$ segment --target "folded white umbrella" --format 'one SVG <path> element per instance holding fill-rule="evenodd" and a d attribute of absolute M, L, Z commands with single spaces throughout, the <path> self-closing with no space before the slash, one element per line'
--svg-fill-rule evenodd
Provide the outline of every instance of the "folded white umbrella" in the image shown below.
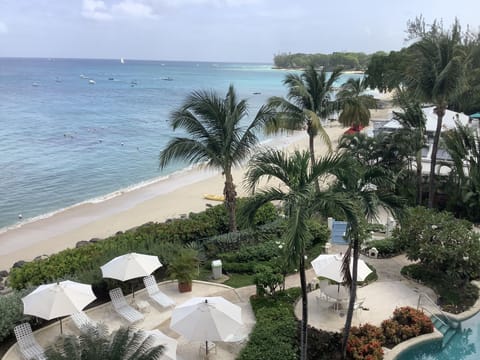
<path fill-rule="evenodd" d="M 241 311 L 240 307 L 226 300 L 222 297 L 197 297 L 191 299 L 180 305 L 176 306 L 173 311 L 170 326 L 174 330 L 186 338 L 191 341 L 206 341 L 206 353 L 208 354 L 208 341 L 225 341 L 243 325 Z"/>
<path fill-rule="evenodd" d="M 160 359 L 172 360 L 176 360 L 177 340 L 173 339 L 157 329 L 149 331 L 144 331 L 146 336 L 152 336 L 154 340 L 153 346 L 163 345 L 165 349 Z"/>
<path fill-rule="evenodd" d="M 334 281 L 339 283 L 343 283 L 342 264 L 343 258 L 342 254 L 322 254 L 310 262 L 317 276 L 323 277 Z M 362 259 L 358 259 L 358 264 L 357 281 L 364 281 L 365 279 L 372 271 L 366 264 Z M 351 274 L 353 267 L 353 257 L 350 262 L 349 270 Z"/>
<path fill-rule="evenodd" d="M 24 314 L 36 316 L 47 320 L 70 315 L 81 310 L 87 305 L 96 299 L 92 289 L 91 285 L 74 282 L 68 280 L 56 283 L 41 285 L 31 293 L 22 299 L 24 307 Z M 62 333 L 61 318 L 60 320 L 60 328 Z"/>

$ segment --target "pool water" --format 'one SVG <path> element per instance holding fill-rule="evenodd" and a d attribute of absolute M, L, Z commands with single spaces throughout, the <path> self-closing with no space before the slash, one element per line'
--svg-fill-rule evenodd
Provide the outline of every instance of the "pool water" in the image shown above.
<path fill-rule="evenodd" d="M 412 347 L 400 355 L 397 360 L 480 360 L 480 312 L 475 316 L 462 322 L 457 332 L 446 345 L 442 349 L 442 341 L 434 341 Z"/>

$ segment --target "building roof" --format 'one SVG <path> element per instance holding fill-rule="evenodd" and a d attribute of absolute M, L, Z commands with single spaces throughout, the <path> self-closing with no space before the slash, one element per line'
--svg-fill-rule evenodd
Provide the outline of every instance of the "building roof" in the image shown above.
<path fill-rule="evenodd" d="M 462 113 L 458 113 L 447 109 L 444 117 L 442 123 L 442 131 L 452 129 L 456 127 L 456 120 L 463 125 L 467 125 L 470 117 Z M 427 107 L 422 109 L 424 113 L 427 120 L 426 123 L 426 132 L 435 132 L 437 123 L 437 116 L 434 111 L 435 107 Z M 392 119 L 382 126 L 383 129 L 393 129 L 391 130 L 402 128 L 402 126 L 398 120 Z"/>

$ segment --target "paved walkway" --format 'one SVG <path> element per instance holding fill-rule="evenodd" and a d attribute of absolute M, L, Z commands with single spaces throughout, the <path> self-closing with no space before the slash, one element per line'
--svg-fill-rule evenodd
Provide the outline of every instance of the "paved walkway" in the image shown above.
<path fill-rule="evenodd" d="M 354 325 L 367 322 L 379 325 L 381 321 L 390 317 L 395 307 L 408 305 L 416 307 L 419 292 L 425 292 L 434 299 L 435 294 L 429 289 L 406 279 L 400 274 L 400 269 L 410 262 L 402 255 L 391 259 L 364 259 L 376 268 L 378 276 L 378 281 L 358 289 L 358 298 L 365 297 L 364 307 L 369 309 L 357 313 L 353 320 Z M 256 290 L 254 285 L 235 289 L 220 284 L 201 282 L 195 282 L 191 293 L 179 293 L 175 282 L 168 281 L 160 284 L 160 289 L 179 304 L 193 297 L 200 296 L 221 296 L 241 307 L 244 325 L 234 336 L 237 342 L 217 342 L 216 352 L 210 354 L 209 359 L 234 360 L 244 344 L 255 323 L 255 318 L 249 300 Z M 159 329 L 167 335 L 178 340 L 177 359 L 182 360 L 193 360 L 204 358 L 204 353 L 200 352 L 200 343 L 187 341 L 169 328 L 172 308 L 165 309 L 151 305 L 146 311 L 144 320 L 136 325 L 145 330 Z M 330 309 L 328 305 L 317 300 L 318 290 L 309 293 L 309 325 L 331 331 L 339 331 L 343 328 L 345 319 L 343 311 L 335 312 Z M 110 331 L 126 325 L 112 309 L 111 304 L 107 303 L 86 311 L 92 319 L 106 323 Z M 41 345 L 46 347 L 59 333 L 59 326 L 57 322 L 35 332 L 35 337 Z M 17 360 L 21 359 L 16 343 L 5 355 L 2 360 Z M 287 277 L 285 281 L 287 288 L 298 287 L 300 282 L 298 273 Z M 78 331 L 67 318 L 64 322 L 64 333 L 69 334 L 78 334 Z M 136 300 L 149 300 L 144 289 L 135 293 Z M 332 246 L 330 253 L 345 252 L 346 246 Z M 316 278 L 313 268 L 306 271 L 308 283 Z M 301 318 L 301 302 L 295 308 L 296 317 Z M 133 300 L 127 295 L 128 301 Z"/>
<path fill-rule="evenodd" d="M 357 299 L 365 299 L 362 307 L 366 310 L 357 310 L 351 324 L 356 325 L 367 322 L 378 326 L 384 320 L 389 318 L 397 307 L 406 306 L 417 307 L 418 297 L 421 292 L 425 293 L 431 298 L 435 300 L 437 295 L 430 289 L 405 278 L 400 273 L 401 268 L 412 263 L 403 255 L 388 259 L 374 259 L 361 256 L 363 260 L 375 267 L 379 279 L 373 283 L 357 289 Z M 341 331 L 345 322 L 345 310 L 334 311 L 331 304 L 319 299 L 320 291 L 316 290 L 308 293 L 308 323 L 312 326 L 330 331 Z M 329 253 L 345 252 L 346 246 L 334 245 Z M 296 318 L 301 318 L 301 302 L 297 302 L 295 309 Z M 312 280 L 315 276 L 311 268 L 308 272 L 307 279 Z"/>

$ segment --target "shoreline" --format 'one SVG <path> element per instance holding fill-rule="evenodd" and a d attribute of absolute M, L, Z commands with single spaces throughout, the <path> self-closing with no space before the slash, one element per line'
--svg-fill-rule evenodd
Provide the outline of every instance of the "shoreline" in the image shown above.
<path fill-rule="evenodd" d="M 0 270 L 9 270 L 16 261 L 31 261 L 38 256 L 53 254 L 65 249 L 75 247 L 77 242 L 97 238 L 104 239 L 120 231 L 125 231 L 149 222 L 163 222 L 171 218 L 178 218 L 191 212 L 202 212 L 212 201 L 203 198 L 203 194 L 223 194 L 224 178 L 218 170 L 206 169 L 199 166 L 194 166 L 187 170 L 183 170 L 172 173 L 164 179 L 124 192 L 120 191 L 118 196 L 111 197 L 99 202 L 84 202 L 35 221 L 25 223 L 20 226 L 0 233 Z M 265 140 L 257 146 L 261 147 L 274 147 L 289 152 L 308 149 L 308 135 L 303 131 L 290 134 L 282 134 Z M 233 170 L 233 176 L 239 198 L 248 195 L 242 184 L 247 162 Z M 345 129 L 337 121 L 325 127 L 334 149 Z M 385 118 L 392 109 L 386 108 L 372 111 L 371 120 Z M 315 142 L 316 156 L 326 155 L 327 148 L 317 136 Z"/>
<path fill-rule="evenodd" d="M 221 194 L 223 189 L 223 179 L 219 171 L 196 165 L 173 173 L 163 178 L 154 179 L 143 186 L 132 186 L 132 190 L 124 189 L 100 197 L 103 201 L 90 200 L 18 223 L 0 232 L 0 269 L 10 269 L 16 261 L 24 260 L 28 262 L 41 255 L 49 255 L 75 246 L 78 241 L 109 237 L 119 231 L 125 231 L 151 221 L 162 222 L 170 218 L 177 218 L 189 213 L 202 211 L 212 202 L 203 198 L 203 193 Z M 278 148 L 307 148 L 307 136 L 303 131 L 292 134 L 276 136 L 260 143 L 260 147 L 268 146 Z M 241 187 L 246 164 L 234 170 L 233 175 L 239 196 L 246 196 L 246 191 Z"/>

